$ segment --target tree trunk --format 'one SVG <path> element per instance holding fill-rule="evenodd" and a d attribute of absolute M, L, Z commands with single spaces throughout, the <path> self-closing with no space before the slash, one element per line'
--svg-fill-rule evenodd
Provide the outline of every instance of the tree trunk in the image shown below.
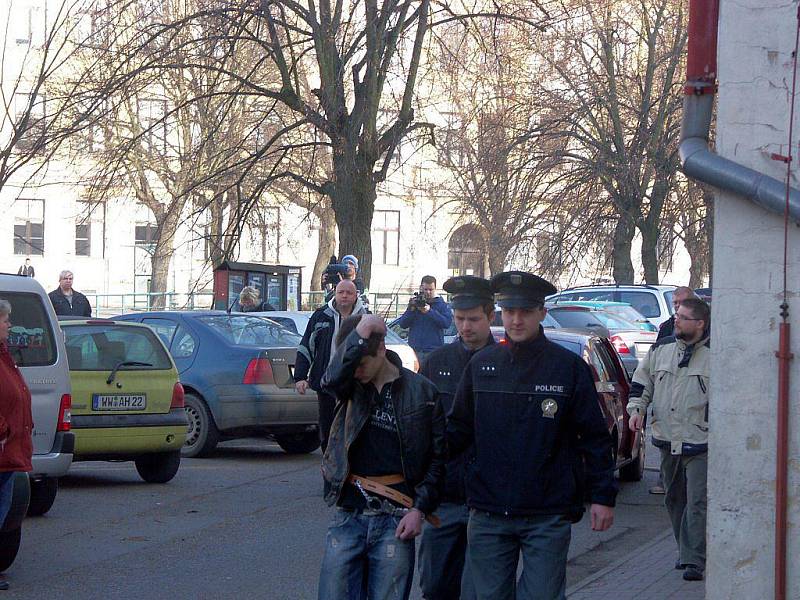
<path fill-rule="evenodd" d="M 224 261 L 223 240 L 224 214 L 224 195 L 216 192 L 209 206 L 210 214 L 210 219 L 208 235 L 209 239 L 205 241 L 210 246 L 209 259 L 214 269 Z"/>
<path fill-rule="evenodd" d="M 504 248 L 500 248 L 490 242 L 487 244 L 489 272 L 485 276 L 489 278 L 504 271 L 508 251 Z"/>
<path fill-rule="evenodd" d="M 655 285 L 659 284 L 659 259 L 657 250 L 658 246 L 658 228 L 652 228 L 649 223 L 641 227 L 640 230 L 642 237 L 641 258 L 644 272 L 645 283 Z"/>
<path fill-rule="evenodd" d="M 632 241 L 635 232 L 635 228 L 632 222 L 623 215 L 619 217 L 614 231 L 613 246 L 613 276 L 616 283 L 621 284 L 634 284 L 634 270 L 631 257 Z"/>
<path fill-rule="evenodd" d="M 339 233 L 339 257 L 350 254 L 358 258 L 360 272 L 366 287 L 370 286 L 372 257 L 371 236 L 372 220 L 376 195 L 376 187 L 372 177 L 372 168 L 365 165 L 354 167 L 358 159 L 338 158 L 334 157 L 334 165 L 335 183 L 331 192 L 333 209 Z"/>
<path fill-rule="evenodd" d="M 321 282 L 322 274 L 328 263 L 331 255 L 335 254 L 336 250 L 336 224 L 334 214 L 327 200 L 323 200 L 319 207 L 313 211 L 319 220 L 318 243 L 318 250 L 310 284 L 310 290 L 315 291 L 322 289 Z"/>
<path fill-rule="evenodd" d="M 151 276 L 150 293 L 155 295 L 150 296 L 150 309 L 163 310 L 166 306 L 166 295 L 168 287 L 168 279 L 170 262 L 174 252 L 174 237 L 179 221 L 180 207 L 174 207 L 160 215 L 155 215 L 158 228 L 158 236 L 151 259 Z"/>

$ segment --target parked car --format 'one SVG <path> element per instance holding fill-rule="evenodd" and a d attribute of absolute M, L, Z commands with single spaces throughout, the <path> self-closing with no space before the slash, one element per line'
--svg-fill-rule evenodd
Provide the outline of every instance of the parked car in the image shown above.
<path fill-rule="evenodd" d="M 628 414 L 626 409 L 630 388 L 629 380 L 624 367 L 609 340 L 590 332 L 566 329 L 548 329 L 546 335 L 548 339 L 581 356 L 589 365 L 594 377 L 602 411 L 611 434 L 614 439 L 614 447 L 616 467 L 619 471 L 619 479 L 626 481 L 640 481 L 643 475 L 646 449 L 645 438 L 642 432 L 634 432 L 628 428 Z"/>
<path fill-rule="evenodd" d="M 633 285 L 604 285 L 580 286 L 566 289 L 547 298 L 548 303 L 560 300 L 592 300 L 622 302 L 630 304 L 635 309 L 657 327 L 673 314 L 672 295 L 676 286 L 670 285 Z"/>
<path fill-rule="evenodd" d="M 31 392 L 34 428 L 32 433 L 33 443 L 32 470 L 30 474 L 30 500 L 27 514 L 40 515 L 45 513 L 53 506 L 58 490 L 58 478 L 66 474 L 72 461 L 74 437 L 70 429 L 71 391 L 67 359 L 63 338 L 50 300 L 42 286 L 33 278 L 0 273 L 0 297 L 10 302 L 12 308 L 11 319 L 12 325 L 8 341 L 9 351 L 20 370 Z"/>
<path fill-rule="evenodd" d="M 708 287 L 704 288 L 696 288 L 694 291 L 698 298 L 699 298 L 710 304 L 712 301 L 712 288 Z"/>
<path fill-rule="evenodd" d="M 256 314 L 264 317 L 276 322 L 302 337 L 310 320 L 311 312 L 303 311 L 268 311 L 270 312 L 248 313 L 249 314 Z M 391 350 L 399 356 L 404 367 L 415 372 L 419 371 L 419 363 L 415 352 L 410 346 L 391 329 L 388 329 L 385 342 L 387 349 Z"/>
<path fill-rule="evenodd" d="M 0 574 L 12 565 L 18 553 L 21 542 L 22 524 L 29 507 L 30 495 L 30 480 L 27 473 L 16 472 L 14 476 L 14 485 L 10 509 L 3 523 L 0 523 Z"/>
<path fill-rule="evenodd" d="M 250 436 L 272 437 L 288 453 L 310 453 L 319 446 L 317 397 L 313 394 L 301 395 L 295 391 L 292 374 L 297 350 L 301 337 L 272 321 L 256 315 L 218 311 L 160 311 L 121 315 L 114 320 L 139 322 L 152 327 L 168 348 L 177 367 L 185 393 L 185 409 L 188 420 L 187 438 L 182 450 L 183 457 L 208 456 L 220 440 Z"/>
<path fill-rule="evenodd" d="M 71 319 L 60 322 L 64 333 L 72 386 L 72 429 L 75 435 L 74 461 L 104 460 L 133 461 L 142 480 L 153 483 L 166 483 L 176 475 L 180 466 L 181 450 L 186 438 L 187 420 L 184 404 L 184 390 L 179 382 L 177 369 L 161 339 L 147 325 L 103 319 Z"/>
<path fill-rule="evenodd" d="M 639 362 L 647 353 L 657 337 L 657 332 L 641 330 L 636 324 L 626 320 L 619 316 L 605 311 L 588 307 L 566 304 L 549 305 L 548 313 L 566 328 L 590 328 L 600 335 L 608 338 L 618 353 L 628 373 L 632 376 Z M 597 323 L 601 323 L 601 327 L 597 327 Z"/>
<path fill-rule="evenodd" d="M 556 299 L 551 305 L 558 306 L 569 305 L 580 306 L 602 310 L 619 316 L 628 321 L 632 322 L 645 331 L 658 332 L 658 328 L 628 303 L 607 301 L 579 301 L 563 299 Z"/>

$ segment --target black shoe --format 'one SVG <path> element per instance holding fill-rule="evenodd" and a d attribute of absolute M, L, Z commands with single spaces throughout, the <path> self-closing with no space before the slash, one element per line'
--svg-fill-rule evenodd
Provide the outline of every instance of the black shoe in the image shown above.
<path fill-rule="evenodd" d="M 687 567 L 687 565 L 680 562 L 680 558 L 676 560 L 674 568 L 677 570 L 685 570 Z"/>
<path fill-rule="evenodd" d="M 704 572 L 703 568 L 693 565 L 686 565 L 686 569 L 683 574 L 683 579 L 687 581 L 702 581 L 704 577 Z"/>
<path fill-rule="evenodd" d="M 0 591 L 4 591 L 9 589 L 10 585 L 9 585 L 8 581 L 4 580 L 0 580 Z"/>

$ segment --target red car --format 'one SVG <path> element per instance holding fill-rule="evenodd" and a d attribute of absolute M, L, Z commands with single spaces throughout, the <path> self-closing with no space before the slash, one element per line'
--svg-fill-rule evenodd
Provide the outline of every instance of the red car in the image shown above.
<path fill-rule="evenodd" d="M 626 409 L 630 388 L 629 378 L 617 352 L 609 339 L 583 330 L 559 329 L 548 329 L 544 331 L 548 339 L 582 357 L 590 367 L 593 374 L 603 414 L 615 443 L 615 458 L 620 480 L 627 481 L 640 481 L 643 475 L 645 462 L 645 438 L 642 432 L 632 432 L 628 427 L 628 414 Z M 502 328 L 491 327 L 495 339 L 501 340 L 503 336 Z"/>

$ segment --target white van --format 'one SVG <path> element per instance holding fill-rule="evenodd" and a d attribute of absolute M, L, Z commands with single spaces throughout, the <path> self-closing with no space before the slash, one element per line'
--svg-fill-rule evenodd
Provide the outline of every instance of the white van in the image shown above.
<path fill-rule="evenodd" d="M 33 438 L 33 470 L 30 474 L 31 496 L 28 515 L 45 514 L 51 507 L 57 494 L 58 478 L 66 474 L 71 464 L 74 445 L 74 435 L 70 432 L 71 394 L 69 372 L 63 334 L 48 296 L 42 286 L 33 278 L 9 274 L 0 274 L 0 298 L 7 300 L 13 308 L 10 317 L 12 326 L 9 333 L 8 346 L 11 355 L 23 374 L 32 396 Z"/>

